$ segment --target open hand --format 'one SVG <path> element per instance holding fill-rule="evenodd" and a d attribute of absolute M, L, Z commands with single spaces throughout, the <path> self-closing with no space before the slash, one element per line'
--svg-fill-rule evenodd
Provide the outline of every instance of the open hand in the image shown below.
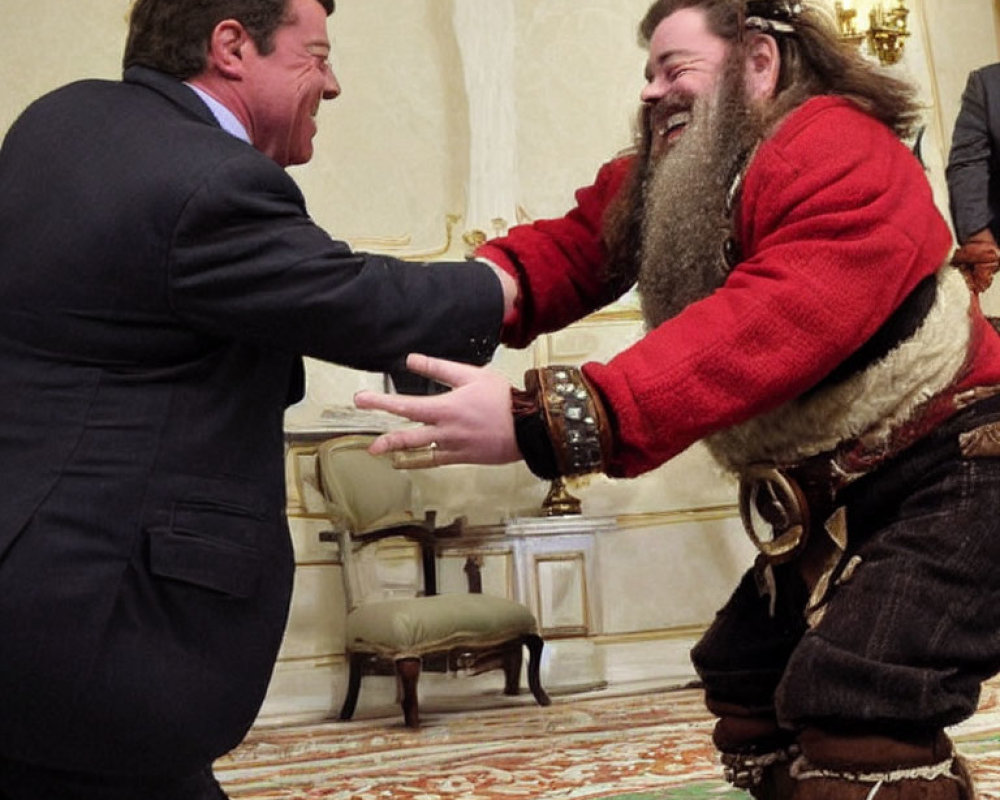
<path fill-rule="evenodd" d="M 458 463 L 503 464 L 521 459 L 514 434 L 510 385 L 504 376 L 489 369 L 411 353 L 405 364 L 410 371 L 451 387 L 451 391 L 439 395 L 420 397 L 363 391 L 355 395 L 354 401 L 357 408 L 383 410 L 424 424 L 420 427 L 395 430 L 379 436 L 369 449 L 373 455 L 433 447 L 433 457 L 412 465 L 416 468 Z"/>

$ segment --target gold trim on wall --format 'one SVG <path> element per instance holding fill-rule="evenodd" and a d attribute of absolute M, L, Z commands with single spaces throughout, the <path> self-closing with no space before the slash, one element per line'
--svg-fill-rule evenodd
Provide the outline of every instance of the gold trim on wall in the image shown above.
<path fill-rule="evenodd" d="M 643 318 L 640 309 L 629 307 L 616 307 L 613 305 L 604 310 L 595 312 L 583 318 L 580 322 L 586 323 L 623 322 L 641 322 Z"/>
<path fill-rule="evenodd" d="M 598 634 L 589 638 L 597 645 L 611 645 L 637 643 L 657 641 L 676 641 L 700 638 L 707 629 L 707 625 L 688 625 L 662 629 L 648 630 L 616 634 Z"/>
<path fill-rule="evenodd" d="M 445 218 L 445 240 L 444 244 L 424 250 L 417 250 L 406 252 L 394 252 L 398 250 L 404 250 L 412 241 L 412 235 L 393 236 L 361 237 L 348 240 L 352 250 L 380 253 L 384 255 L 390 255 L 401 260 L 410 261 L 427 261 L 447 254 L 452 248 L 454 240 L 454 229 L 462 219 L 462 214 L 447 214 Z"/>
<path fill-rule="evenodd" d="M 697 522 L 706 522 L 739 517 L 739 510 L 736 503 L 728 503 L 706 507 L 655 512 L 628 514 L 617 517 L 617 529 L 631 529 Z"/>
<path fill-rule="evenodd" d="M 1000 53 L 1000 0 L 994 0 L 993 7 L 993 12 L 995 35 L 998 53 Z"/>

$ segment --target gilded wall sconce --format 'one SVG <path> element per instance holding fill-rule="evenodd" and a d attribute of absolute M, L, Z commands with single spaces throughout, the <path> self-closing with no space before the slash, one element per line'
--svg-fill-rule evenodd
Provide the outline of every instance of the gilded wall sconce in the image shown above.
<path fill-rule="evenodd" d="M 869 25 L 866 31 L 858 31 L 857 22 L 858 9 L 854 7 L 853 0 L 836 0 L 834 5 L 837 24 L 841 39 L 855 45 L 867 42 L 868 52 L 877 57 L 882 65 L 890 65 L 898 63 L 903 55 L 905 40 L 910 34 L 907 23 L 909 12 L 904 0 L 896 0 L 887 8 L 884 2 L 879 0 L 870 8 L 868 16 Z"/>

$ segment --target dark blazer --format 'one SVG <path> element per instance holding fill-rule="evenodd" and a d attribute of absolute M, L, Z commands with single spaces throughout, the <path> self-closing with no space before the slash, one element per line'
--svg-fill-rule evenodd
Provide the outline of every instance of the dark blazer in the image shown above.
<path fill-rule="evenodd" d="M 305 354 L 362 369 L 384 370 L 412 350 L 483 363 L 494 350 L 502 311 L 499 283 L 486 266 L 469 263 L 427 266 L 353 253 L 310 221 L 300 192 L 285 171 L 250 146 L 224 132 L 192 90 L 160 73 L 133 67 L 122 82 L 82 81 L 36 101 L 11 128 L 0 151 L 0 756 L 54 768 L 132 774 L 180 774 L 199 770 L 239 742 L 259 711 L 283 632 L 292 584 L 293 560 L 284 513 L 283 411 Z"/>
<path fill-rule="evenodd" d="M 955 126 L 946 173 L 949 193 L 951 215 L 958 241 L 963 244 L 970 235 L 988 227 L 1000 242 L 1000 64 L 993 64 L 970 73 Z"/>

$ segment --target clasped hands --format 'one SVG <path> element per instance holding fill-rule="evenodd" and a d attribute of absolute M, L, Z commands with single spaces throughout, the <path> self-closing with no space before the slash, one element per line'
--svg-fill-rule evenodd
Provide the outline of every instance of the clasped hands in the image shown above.
<path fill-rule="evenodd" d="M 430 396 L 395 395 L 368 391 L 357 392 L 353 400 L 359 409 L 382 410 L 423 424 L 417 427 L 396 429 L 379 436 L 368 450 L 374 455 L 428 449 L 431 457 L 399 462 L 398 466 L 418 468 L 458 463 L 503 464 L 521 459 L 515 438 L 512 411 L 511 386 L 503 375 L 489 369 L 411 353 L 405 364 L 410 371 L 452 387 L 451 392 Z"/>

